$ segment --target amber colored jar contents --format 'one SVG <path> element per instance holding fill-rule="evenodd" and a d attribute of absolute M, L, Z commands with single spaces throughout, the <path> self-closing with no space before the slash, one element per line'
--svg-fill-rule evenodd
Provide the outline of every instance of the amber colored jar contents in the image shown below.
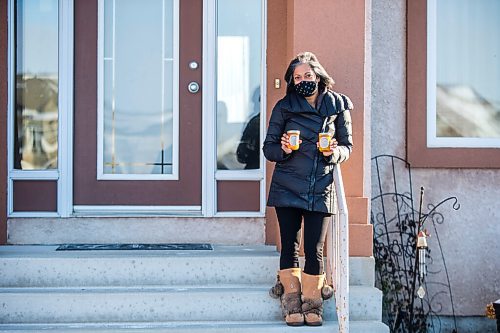
<path fill-rule="evenodd" d="M 298 150 L 299 148 L 300 135 L 300 131 L 296 130 L 289 130 L 288 129 L 287 134 L 289 137 L 289 148 L 292 150 Z"/>
<path fill-rule="evenodd" d="M 324 133 L 319 133 L 319 151 L 322 152 L 326 152 L 330 151 L 331 136 L 330 133 L 326 133 L 328 132 Z"/>

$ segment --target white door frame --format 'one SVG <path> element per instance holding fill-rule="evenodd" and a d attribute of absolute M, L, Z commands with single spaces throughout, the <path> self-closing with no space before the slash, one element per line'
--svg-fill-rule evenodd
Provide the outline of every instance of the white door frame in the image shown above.
<path fill-rule="evenodd" d="M 212 217 L 215 213 L 215 208 L 214 199 L 216 191 L 215 173 L 216 163 L 216 148 L 217 144 L 216 139 L 216 119 L 215 115 L 216 107 L 216 85 L 214 84 L 216 79 L 216 0 L 203 0 L 203 28 L 202 71 L 202 140 L 202 213 L 203 217 Z"/>
<path fill-rule="evenodd" d="M 217 4 L 217 0 L 203 0 L 203 11 L 202 88 L 202 201 L 201 206 L 73 206 L 73 134 L 74 122 L 73 118 L 74 80 L 73 74 L 74 62 L 74 0 L 59 0 L 59 138 L 58 169 L 49 171 L 13 170 L 13 135 L 14 131 L 13 116 L 15 101 L 15 58 L 14 12 L 15 0 L 8 0 L 9 20 L 8 63 L 9 82 L 8 91 L 8 217 L 60 217 L 83 216 L 139 216 L 143 215 L 194 216 L 212 217 L 217 216 L 260 217 L 265 216 L 265 160 L 261 157 L 261 170 L 216 171 L 216 82 Z M 57 212 L 52 213 L 42 212 L 13 212 L 13 182 L 18 179 L 41 180 L 58 180 Z M 217 212 L 217 180 L 260 180 L 260 212 Z M 261 143 L 264 139 L 266 125 L 266 90 L 267 0 L 262 0 L 262 55 L 261 86 Z"/>
<path fill-rule="evenodd" d="M 203 161 L 202 165 L 203 173 L 203 182 L 202 215 L 208 217 L 264 217 L 266 205 L 266 165 L 264 157 L 261 158 L 259 170 L 217 170 L 216 114 L 217 110 L 216 91 L 217 83 L 217 61 L 216 57 L 217 51 L 217 0 L 204 0 L 203 37 L 203 100 L 202 104 L 203 112 Z M 217 180 L 247 180 L 260 181 L 260 208 L 258 212 L 217 212 Z M 261 77 L 260 94 L 261 98 L 260 107 L 260 143 L 264 142 L 267 121 L 266 112 L 266 58 L 267 36 L 267 0 L 261 0 L 262 33 L 261 38 L 262 47 L 261 54 Z"/>

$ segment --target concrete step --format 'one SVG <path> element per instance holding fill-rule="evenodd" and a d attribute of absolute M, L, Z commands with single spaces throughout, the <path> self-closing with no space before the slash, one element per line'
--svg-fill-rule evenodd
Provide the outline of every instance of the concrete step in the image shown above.
<path fill-rule="evenodd" d="M 214 251 L 164 251 L 112 251 L 108 250 L 94 251 L 56 251 L 57 246 L 0 246 L 0 287 L 42 287 L 129 286 L 213 285 L 234 283 L 241 284 L 273 284 L 279 264 L 279 255 L 274 246 L 214 246 Z M 374 258 L 350 257 L 350 285 L 374 286 Z"/>
<path fill-rule="evenodd" d="M 50 287 L 93 286 L 127 286 L 142 285 L 153 286 L 178 285 L 193 285 L 241 283 L 256 284 L 272 284 L 275 279 L 279 255 L 273 246 L 251 246 L 247 247 L 225 246 L 214 246 L 214 251 L 198 250 L 185 251 L 177 250 L 130 251 L 116 250 L 84 251 L 56 251 L 57 246 L 13 246 L 0 248 L 0 285 L 4 287 Z"/>
<path fill-rule="evenodd" d="M 81 216 L 66 218 L 55 217 L 9 218 L 8 225 L 9 234 L 8 239 L 10 244 L 41 244 L 88 243 L 92 244 L 119 243 L 166 243 L 185 242 L 240 245 L 263 244 L 265 240 L 265 217 L 202 217 L 146 216 L 154 213 L 146 209 L 141 212 L 142 216 L 120 216 L 97 217 Z M 112 212 L 108 210 L 107 214 L 114 215 L 127 215 L 127 213 L 119 210 Z M 74 212 L 78 215 L 86 212 Z M 105 215 L 102 211 L 99 215 Z"/>
<path fill-rule="evenodd" d="M 307 326 L 297 327 L 288 327 L 282 321 L 278 322 L 227 322 L 200 322 L 178 323 L 156 323 L 152 324 L 130 323 L 83 324 L 77 323 L 54 325 L 25 325 L 27 324 L 0 325 L 0 333 L 5 333 L 14 331 L 17 333 L 31 333 L 35 332 L 56 333 L 64 332 L 77 333 L 95 333 L 99 332 L 112 333 L 192 333 L 276 333 L 299 332 L 311 332 L 313 329 L 315 333 L 334 333 L 338 332 L 338 323 L 335 321 L 325 321 L 323 326 L 311 328 Z M 389 333 L 388 327 L 380 322 L 372 321 L 359 321 L 350 323 L 350 333 Z"/>
<path fill-rule="evenodd" d="M 0 288 L 0 303 L 2 307 L 0 314 L 0 323 L 19 324 L 89 322 L 94 323 L 117 322 L 167 322 L 190 321 L 223 321 L 228 318 L 239 321 L 281 321 L 279 301 L 268 296 L 268 286 L 229 285 L 231 286 L 207 287 L 179 286 L 175 288 L 159 287 L 113 287 L 89 288 Z M 350 312 L 351 320 L 381 320 L 381 292 L 374 287 L 356 286 L 350 289 Z M 325 302 L 325 320 L 336 320 L 335 301 L 331 299 Z"/>
<path fill-rule="evenodd" d="M 108 251 L 55 251 L 58 246 L 0 246 L 0 332 L 157 332 L 178 333 L 197 332 L 288 332 L 292 329 L 283 324 L 278 300 L 272 299 L 268 296 L 269 287 L 274 284 L 279 257 L 275 247 L 259 245 L 249 246 L 214 246 L 214 251 Z M 374 277 L 374 258 L 356 258 L 350 257 L 350 288 L 351 332 L 388 333 L 387 327 L 381 323 L 381 292 L 373 287 Z M 334 300 L 328 300 L 325 305 L 325 326 L 314 328 L 315 332 L 338 332 Z M 310 332 L 311 327 L 291 328 L 296 332 Z"/>

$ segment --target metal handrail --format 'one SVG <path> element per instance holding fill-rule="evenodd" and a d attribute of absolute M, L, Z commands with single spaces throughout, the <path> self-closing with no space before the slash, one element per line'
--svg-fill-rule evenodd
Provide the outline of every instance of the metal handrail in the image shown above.
<path fill-rule="evenodd" d="M 333 215 L 328 227 L 327 240 L 327 249 L 328 253 L 327 268 L 327 282 L 331 285 L 333 285 L 339 326 L 339 333 L 349 333 L 349 234 L 348 211 L 341 171 L 339 166 L 335 164 L 333 172 L 334 183 L 336 192 L 337 206 L 337 212 Z"/>

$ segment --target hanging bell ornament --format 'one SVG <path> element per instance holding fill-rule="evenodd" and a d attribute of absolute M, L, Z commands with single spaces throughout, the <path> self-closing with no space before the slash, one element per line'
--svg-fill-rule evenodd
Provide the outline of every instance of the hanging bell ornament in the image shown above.
<path fill-rule="evenodd" d="M 417 246 L 418 254 L 418 262 L 419 266 L 418 268 L 419 272 L 419 276 L 421 280 L 427 275 L 426 266 L 426 259 L 427 245 L 426 234 L 424 231 L 420 231 L 418 235 Z"/>
<path fill-rule="evenodd" d="M 420 286 L 417 291 L 417 294 L 419 298 L 423 299 L 426 293 L 424 288 L 422 284 L 424 278 L 427 274 L 426 267 L 426 262 L 427 240 L 426 241 L 427 235 L 423 230 L 418 233 L 417 242 L 418 267 Z"/>

